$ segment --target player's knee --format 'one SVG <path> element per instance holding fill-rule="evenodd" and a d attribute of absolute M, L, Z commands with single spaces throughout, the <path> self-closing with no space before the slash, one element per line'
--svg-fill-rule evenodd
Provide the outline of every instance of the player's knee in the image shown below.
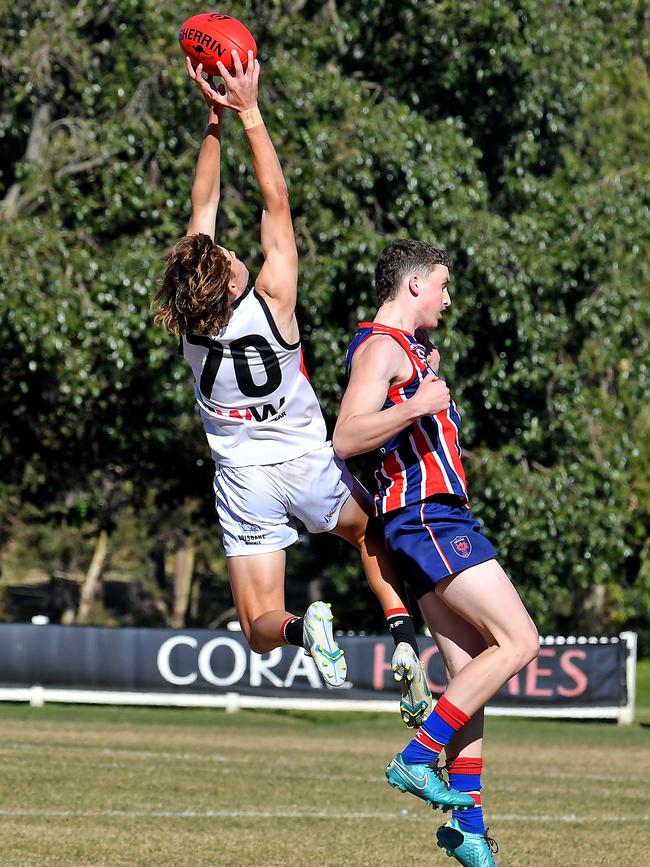
<path fill-rule="evenodd" d="M 531 620 L 524 631 L 519 635 L 517 643 L 517 671 L 521 670 L 539 656 L 539 635 L 534 625 Z"/>
<path fill-rule="evenodd" d="M 266 647 L 266 643 L 258 639 L 253 635 L 246 639 L 250 650 L 255 653 L 262 654 L 268 652 L 268 648 Z"/>
<path fill-rule="evenodd" d="M 527 640 L 527 644 L 526 648 L 527 652 L 527 664 L 535 659 L 539 656 L 540 649 L 539 638 L 539 633 L 532 623 Z"/>
<path fill-rule="evenodd" d="M 256 634 L 256 631 L 253 624 L 246 629 L 242 628 L 250 650 L 258 654 L 262 654 L 268 651 L 268 648 L 265 641 L 261 637 Z"/>
<path fill-rule="evenodd" d="M 364 528 L 360 526 L 356 526 L 339 521 L 333 532 L 338 536 L 353 546 L 359 551 L 364 542 Z"/>
<path fill-rule="evenodd" d="M 357 551 L 361 551 L 362 546 L 364 543 L 364 538 L 363 534 L 357 534 L 353 533 L 346 537 L 346 541 L 347 541 L 357 549 Z"/>
<path fill-rule="evenodd" d="M 354 543 L 359 547 L 363 544 L 370 555 L 375 556 L 381 559 L 387 556 L 386 549 L 380 522 L 376 517 L 370 517 L 367 522 L 365 528 L 359 528 L 357 539 Z"/>
<path fill-rule="evenodd" d="M 250 650 L 255 653 L 262 654 L 268 653 L 274 648 L 281 644 L 280 640 L 274 640 L 265 635 L 262 629 L 256 628 L 256 623 L 254 620 L 252 624 L 242 625 L 242 631 L 245 637 Z"/>

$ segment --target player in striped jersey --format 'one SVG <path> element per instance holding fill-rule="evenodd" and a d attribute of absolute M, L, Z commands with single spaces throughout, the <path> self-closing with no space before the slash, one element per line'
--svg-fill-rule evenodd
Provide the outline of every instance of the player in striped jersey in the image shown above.
<path fill-rule="evenodd" d="M 259 65 L 250 54 L 245 72 L 235 51 L 233 75 L 220 65 L 224 85 L 215 91 L 188 59 L 185 67 L 210 108 L 208 127 L 198 158 L 192 192 L 192 216 L 185 236 L 174 246 L 157 297 L 157 321 L 180 337 L 181 353 L 193 370 L 196 399 L 216 468 L 214 486 L 233 594 L 242 629 L 252 649 L 262 653 L 287 643 L 309 650 L 324 681 L 338 687 L 345 681 L 346 661 L 332 634 L 332 615 L 322 602 L 313 602 L 303 618 L 285 610 L 284 587 L 285 549 L 297 539 L 296 517 L 312 532 L 333 532 L 359 548 L 369 583 L 381 602 L 397 646 L 392 666 L 403 687 L 402 713 L 411 725 L 419 723 L 430 709 L 431 697 L 417 653 L 413 624 L 404 608 L 401 586 L 392 574 L 380 534 L 367 533 L 371 499 L 327 443 L 324 419 L 304 367 L 295 310 L 297 297 L 298 261 L 287 188 L 278 158 L 257 105 Z M 214 242 L 216 217 L 220 196 L 220 159 L 224 109 L 239 114 L 251 151 L 254 169 L 264 203 L 260 230 L 264 263 L 253 286 L 249 285 L 249 270 L 235 254 Z"/>
<path fill-rule="evenodd" d="M 378 449 L 380 459 L 375 500 L 389 552 L 399 570 L 411 584 L 447 667 L 449 678 L 446 691 L 411 743 L 387 766 L 388 783 L 422 798 L 435 807 L 455 810 L 451 824 L 440 829 L 437 843 L 464 865 L 494 866 L 480 804 L 484 704 L 514 675 L 539 654 L 538 632 L 512 584 L 496 559 L 496 553 L 469 510 L 459 434 L 461 415 L 438 371 L 438 351 L 419 342 L 420 332 L 435 329 L 451 302 L 449 294 L 450 263 L 446 253 L 422 242 L 408 240 L 391 242 L 382 253 L 376 266 L 375 283 L 380 307 L 373 321 L 361 323 L 347 353 L 348 383 L 334 435 L 335 451 L 344 458 Z M 436 761 L 444 748 L 453 786 L 445 783 Z M 442 396 L 446 399 L 444 410 L 437 410 Z"/>

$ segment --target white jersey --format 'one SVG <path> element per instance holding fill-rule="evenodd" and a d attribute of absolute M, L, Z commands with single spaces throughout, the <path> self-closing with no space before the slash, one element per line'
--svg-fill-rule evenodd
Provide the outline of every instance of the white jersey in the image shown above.
<path fill-rule="evenodd" d="M 247 289 L 233 304 L 233 313 L 226 327 L 217 335 L 210 337 L 189 334 L 182 338 L 182 354 L 192 367 L 195 381 L 195 393 L 212 455 L 217 465 L 240 467 L 274 464 L 297 458 L 323 446 L 326 440 L 326 428 L 319 404 L 304 369 L 300 341 L 291 345 L 282 338 L 265 299 L 254 289 Z"/>

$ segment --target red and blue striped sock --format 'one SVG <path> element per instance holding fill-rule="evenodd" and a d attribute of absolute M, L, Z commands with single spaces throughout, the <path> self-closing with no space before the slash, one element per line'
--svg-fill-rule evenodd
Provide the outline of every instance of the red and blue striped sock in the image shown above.
<path fill-rule="evenodd" d="M 458 823 L 460 829 L 469 833 L 485 834 L 485 827 L 481 803 L 481 777 L 483 762 L 481 758 L 467 757 L 457 757 L 447 765 L 450 786 L 458 791 L 470 794 L 474 799 L 476 806 L 470 809 L 461 811 L 453 811 L 453 816 Z"/>
<path fill-rule="evenodd" d="M 450 702 L 443 695 L 438 701 L 433 711 L 420 728 L 416 736 L 402 752 L 402 759 L 409 764 L 429 764 L 436 760 L 440 752 L 463 725 L 469 721 L 470 717 Z"/>

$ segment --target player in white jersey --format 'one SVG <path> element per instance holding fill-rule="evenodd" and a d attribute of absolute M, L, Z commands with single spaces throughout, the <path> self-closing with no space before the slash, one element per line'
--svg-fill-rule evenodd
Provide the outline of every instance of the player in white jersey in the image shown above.
<path fill-rule="evenodd" d="M 231 76 L 222 64 L 218 67 L 226 85 L 215 91 L 188 59 L 186 68 L 210 107 L 209 126 L 198 159 L 192 194 L 192 215 L 186 234 L 174 247 L 157 297 L 157 320 L 181 337 L 182 353 L 193 369 L 197 400 L 216 468 L 215 493 L 232 588 L 240 622 L 251 648 L 261 654 L 285 643 L 307 647 L 327 683 L 340 686 L 345 676 L 345 661 L 332 636 L 330 610 L 320 602 L 312 604 L 302 619 L 284 609 L 285 548 L 298 539 L 294 519 L 299 518 L 311 532 L 331 531 L 359 548 L 370 585 L 398 628 L 392 634 L 407 638 L 396 650 L 395 668 L 402 681 L 409 724 L 417 724 L 429 709 L 430 696 L 424 675 L 406 634 L 415 635 L 404 608 L 401 586 L 392 576 L 381 541 L 367 536 L 370 497 L 331 450 L 318 402 L 303 367 L 296 313 L 298 261 L 285 178 L 257 105 L 259 63 L 249 55 L 246 72 L 233 53 L 235 72 Z M 219 199 L 222 116 L 225 108 L 237 112 L 245 129 L 264 206 L 261 223 L 261 241 L 264 263 L 253 287 L 245 264 L 232 252 L 214 243 L 215 221 Z"/>

